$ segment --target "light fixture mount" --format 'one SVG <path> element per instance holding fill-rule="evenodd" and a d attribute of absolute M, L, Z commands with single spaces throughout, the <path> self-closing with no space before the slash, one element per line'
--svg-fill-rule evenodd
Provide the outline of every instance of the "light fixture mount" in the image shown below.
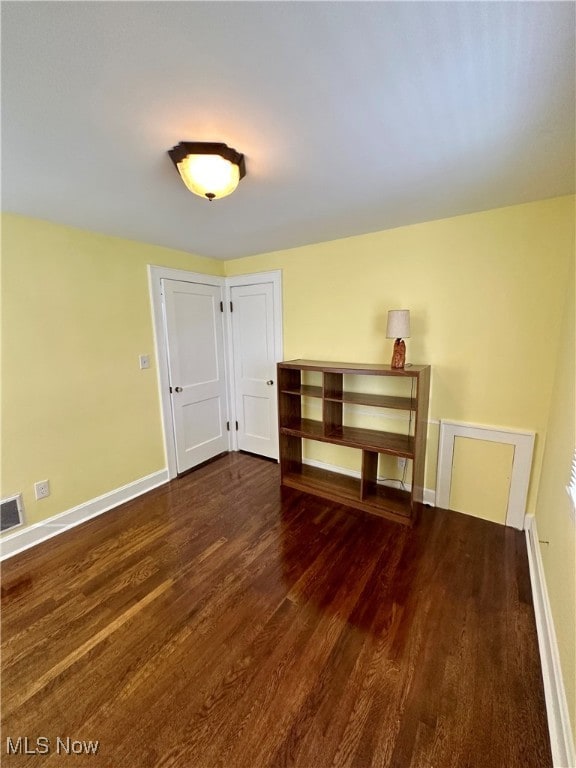
<path fill-rule="evenodd" d="M 185 184 L 190 191 L 211 201 L 232 194 L 239 182 L 246 174 L 244 155 L 223 143 L 213 142 L 191 142 L 181 142 L 167 152 Z"/>

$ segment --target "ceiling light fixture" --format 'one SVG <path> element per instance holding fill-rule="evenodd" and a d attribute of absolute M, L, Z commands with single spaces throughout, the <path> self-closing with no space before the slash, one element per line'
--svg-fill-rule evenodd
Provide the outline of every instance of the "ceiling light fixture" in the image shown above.
<path fill-rule="evenodd" d="M 222 143 L 198 142 L 181 142 L 167 152 L 176 167 L 187 188 L 195 194 L 210 200 L 222 198 L 232 193 L 246 173 L 244 155 Z"/>

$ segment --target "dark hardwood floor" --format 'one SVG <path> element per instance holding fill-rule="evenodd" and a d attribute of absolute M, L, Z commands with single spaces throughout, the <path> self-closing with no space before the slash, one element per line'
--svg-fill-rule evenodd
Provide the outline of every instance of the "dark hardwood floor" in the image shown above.
<path fill-rule="evenodd" d="M 232 453 L 186 476 L 5 562 L 2 569 L 2 765 L 121 768 L 243 768 L 344 766 L 386 768 L 547 768 L 551 762 L 524 536 L 520 532 L 444 510 L 423 508 L 415 527 L 409 528 L 291 490 L 280 491 L 278 465 L 251 456 Z M 82 755 L 82 742 L 99 741 L 97 754 Z M 22 754 L 26 746 L 48 754 Z"/>

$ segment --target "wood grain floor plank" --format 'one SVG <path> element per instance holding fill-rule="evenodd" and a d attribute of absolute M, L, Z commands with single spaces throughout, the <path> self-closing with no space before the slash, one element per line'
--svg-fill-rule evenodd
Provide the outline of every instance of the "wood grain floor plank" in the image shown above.
<path fill-rule="evenodd" d="M 278 466 L 251 456 L 232 453 L 4 563 L 2 571 L 2 766 L 58 768 L 69 763 L 80 768 L 384 768 L 549 768 L 551 762 L 525 544 L 520 532 L 440 509 L 422 508 L 412 529 L 279 486 Z M 7 754 L 6 737 L 51 738 L 50 754 Z M 65 756 L 56 752 L 56 737 L 99 740 L 98 754 Z"/>

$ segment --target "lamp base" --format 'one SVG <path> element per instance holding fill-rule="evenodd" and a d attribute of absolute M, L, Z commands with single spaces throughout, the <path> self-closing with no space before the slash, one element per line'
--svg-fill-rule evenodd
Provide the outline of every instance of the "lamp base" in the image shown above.
<path fill-rule="evenodd" d="M 394 343 L 393 353 L 391 363 L 391 369 L 403 369 L 405 365 L 406 348 L 405 343 L 402 339 L 396 339 Z"/>

